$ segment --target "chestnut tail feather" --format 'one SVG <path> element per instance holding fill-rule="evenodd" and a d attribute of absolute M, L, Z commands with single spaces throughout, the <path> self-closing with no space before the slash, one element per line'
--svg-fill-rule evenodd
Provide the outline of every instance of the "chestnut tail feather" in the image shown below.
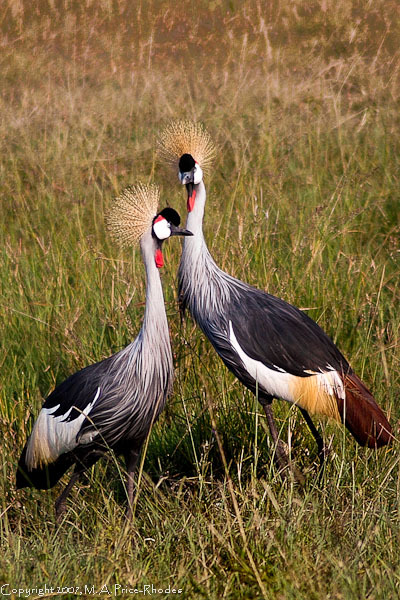
<path fill-rule="evenodd" d="M 344 384 L 346 395 L 345 401 L 339 397 L 337 400 L 339 413 L 344 424 L 360 445 L 376 448 L 389 444 L 393 440 L 392 429 L 384 413 L 377 403 L 369 390 L 355 373 L 341 375 Z"/>

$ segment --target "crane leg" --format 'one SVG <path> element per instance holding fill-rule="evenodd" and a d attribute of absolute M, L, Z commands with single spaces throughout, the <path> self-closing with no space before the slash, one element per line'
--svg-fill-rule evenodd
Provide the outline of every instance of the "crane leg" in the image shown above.
<path fill-rule="evenodd" d="M 104 451 L 100 449 L 95 449 L 88 452 L 83 456 L 75 455 L 75 467 L 70 480 L 62 492 L 56 500 L 55 505 L 56 518 L 57 522 L 60 522 L 66 509 L 66 501 L 74 484 L 76 483 L 83 473 L 87 471 L 91 466 L 95 464 L 100 457 L 104 455 Z"/>
<path fill-rule="evenodd" d="M 56 520 L 58 524 L 62 519 L 62 517 L 66 509 L 66 500 L 71 491 L 72 488 L 75 483 L 80 477 L 83 471 L 82 469 L 77 469 L 77 465 L 68 483 L 62 492 L 58 497 L 55 502 L 55 508 Z"/>
<path fill-rule="evenodd" d="M 279 438 L 278 432 L 272 411 L 271 402 L 267 403 L 262 403 L 263 408 L 265 412 L 271 436 L 275 445 L 275 453 L 276 461 L 280 470 L 283 472 L 289 467 L 289 462 L 284 446 L 282 442 Z"/>
<path fill-rule="evenodd" d="M 281 472 L 285 477 L 290 471 L 296 482 L 302 485 L 305 480 L 303 474 L 295 466 L 290 464 L 287 454 L 282 441 L 280 439 L 272 411 L 271 403 L 273 398 L 271 397 L 264 397 L 263 400 L 262 405 L 266 415 L 268 424 L 273 441 L 275 445 L 275 459 Z"/>
<path fill-rule="evenodd" d="M 128 520 L 131 520 L 133 515 L 132 511 L 133 505 L 134 481 L 134 475 L 139 457 L 141 452 L 135 449 L 131 449 L 124 454 L 127 472 L 127 492 L 128 506 L 126 515 Z"/>
<path fill-rule="evenodd" d="M 321 435 L 314 424 L 308 412 L 304 408 L 299 408 L 317 444 L 319 461 L 320 461 L 320 475 L 322 475 L 325 467 L 326 450 L 323 439 Z"/>

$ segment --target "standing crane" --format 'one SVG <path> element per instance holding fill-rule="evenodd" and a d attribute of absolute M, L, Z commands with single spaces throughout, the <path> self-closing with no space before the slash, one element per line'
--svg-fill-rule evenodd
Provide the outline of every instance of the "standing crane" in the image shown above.
<path fill-rule="evenodd" d="M 20 458 L 17 471 L 17 489 L 28 486 L 40 489 L 51 489 L 71 466 L 75 465 L 71 479 L 54 504 L 58 521 L 66 509 L 66 500 L 74 484 L 85 471 L 110 449 L 125 459 L 127 474 L 128 515 L 131 514 L 133 495 L 133 477 L 143 443 L 163 408 L 172 388 L 173 378 L 173 364 L 168 325 L 165 309 L 161 282 L 158 269 L 163 266 L 162 243 L 173 235 L 191 236 L 189 231 L 179 228 L 180 218 L 175 210 L 167 208 L 158 213 L 159 191 L 155 185 L 139 185 L 125 189 L 115 201 L 108 215 L 108 228 L 115 239 L 124 247 L 139 241 L 146 272 L 146 304 L 142 327 L 136 339 L 119 352 L 70 376 L 51 393 L 44 403 Z"/>
<path fill-rule="evenodd" d="M 201 125 L 188 121 L 175 121 L 165 128 L 159 139 L 159 154 L 178 171 L 179 180 L 187 189 L 187 216 L 186 227 L 192 231 L 193 237 L 185 239 L 178 274 L 180 303 L 183 309 L 187 308 L 222 360 L 238 379 L 257 396 L 264 409 L 275 446 L 278 465 L 282 469 L 287 468 L 287 458 L 274 421 L 271 405 L 273 398 L 283 399 L 299 407 L 316 441 L 322 469 L 325 456 L 323 440 L 309 415 L 325 415 L 344 424 L 360 445 L 379 448 L 392 440 L 391 426 L 370 392 L 326 333 L 303 312 L 285 301 L 234 278 L 220 269 L 211 256 L 204 239 L 202 226 L 206 199 L 203 171 L 211 166 L 216 151 L 208 133 Z"/>

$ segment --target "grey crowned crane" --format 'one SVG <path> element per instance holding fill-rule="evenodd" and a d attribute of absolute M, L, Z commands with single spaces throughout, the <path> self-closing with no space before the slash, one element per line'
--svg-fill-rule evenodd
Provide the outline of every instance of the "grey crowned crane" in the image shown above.
<path fill-rule="evenodd" d="M 115 201 L 108 216 L 108 227 L 114 238 L 125 246 L 139 241 L 146 272 L 146 304 L 142 327 L 136 339 L 119 352 L 70 376 L 51 393 L 44 403 L 20 458 L 17 471 L 17 489 L 28 486 L 40 489 L 52 488 L 71 466 L 76 465 L 70 480 L 56 502 L 56 515 L 58 520 L 65 510 L 67 497 L 81 474 L 95 463 L 110 448 L 118 455 L 123 455 L 126 463 L 127 477 L 128 516 L 131 510 L 133 498 L 133 476 L 143 443 L 152 425 L 163 409 L 173 384 L 173 364 L 167 318 L 158 268 L 163 266 L 162 243 L 173 235 L 192 235 L 188 230 L 179 228 L 180 218 L 177 212 L 168 207 L 158 213 L 159 192 L 156 186 L 137 185 L 126 189 Z"/>
<path fill-rule="evenodd" d="M 283 399 L 299 407 L 317 443 L 322 467 L 325 453 L 322 438 L 312 421 L 310 415 L 324 415 L 344 424 L 362 446 L 379 447 L 389 443 L 392 437 L 390 424 L 368 389 L 355 373 L 332 341 L 316 323 L 303 312 L 285 301 L 232 277 L 218 268 L 210 254 L 204 239 L 202 226 L 207 193 L 203 180 L 203 170 L 211 165 L 215 152 L 210 136 L 201 125 L 188 121 L 176 121 L 167 126 L 159 138 L 159 154 L 177 170 L 180 182 L 187 187 L 187 216 L 186 227 L 192 231 L 193 237 L 185 239 L 178 274 L 180 300 L 183 310 L 186 306 L 225 364 L 246 387 L 256 394 L 265 411 L 271 434 L 275 444 L 278 465 L 282 468 L 287 467 L 287 460 L 283 445 L 279 439 L 271 408 L 273 398 Z"/>

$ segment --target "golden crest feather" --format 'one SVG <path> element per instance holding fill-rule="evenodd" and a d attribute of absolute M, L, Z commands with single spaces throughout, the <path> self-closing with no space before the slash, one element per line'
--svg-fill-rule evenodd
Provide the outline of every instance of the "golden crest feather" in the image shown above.
<path fill-rule="evenodd" d="M 208 132 L 202 124 L 187 120 L 178 120 L 170 122 L 161 133 L 157 142 L 158 153 L 162 159 L 177 169 L 180 157 L 184 154 L 190 154 L 200 166 L 203 172 L 207 172 L 210 168 L 216 154 L 216 148 Z"/>
<path fill-rule="evenodd" d="M 123 247 L 134 245 L 151 226 L 153 219 L 157 213 L 160 196 L 159 188 L 154 184 L 147 185 L 143 184 L 136 185 L 127 187 L 118 197 L 113 200 L 111 207 L 107 214 L 106 219 L 107 228 L 114 240 Z"/>

